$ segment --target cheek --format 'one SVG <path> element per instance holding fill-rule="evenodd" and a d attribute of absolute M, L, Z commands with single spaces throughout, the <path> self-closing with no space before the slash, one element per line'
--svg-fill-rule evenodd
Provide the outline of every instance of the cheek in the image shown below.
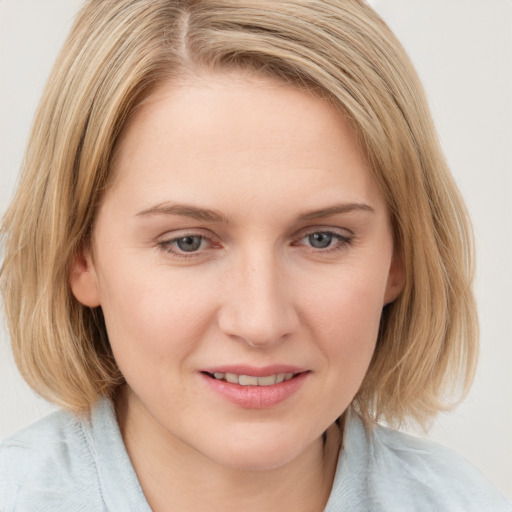
<path fill-rule="evenodd" d="M 385 280 L 382 273 L 366 272 L 359 272 L 354 269 L 347 269 L 345 275 L 331 281 L 328 286 L 318 289 L 316 293 L 309 293 L 303 304 L 303 315 L 314 337 L 331 364 L 340 367 L 342 372 L 347 373 L 355 377 L 365 372 L 373 354 L 377 338 L 382 311 L 385 288 Z"/>
<path fill-rule="evenodd" d="M 178 362 L 197 346 L 197 340 L 202 338 L 207 329 L 215 308 L 211 291 L 199 280 L 165 270 L 160 266 L 143 270 L 119 265 L 105 269 L 101 281 L 101 301 L 110 342 L 115 356 L 121 369 L 128 366 L 135 366 L 140 368 L 168 358 Z"/>

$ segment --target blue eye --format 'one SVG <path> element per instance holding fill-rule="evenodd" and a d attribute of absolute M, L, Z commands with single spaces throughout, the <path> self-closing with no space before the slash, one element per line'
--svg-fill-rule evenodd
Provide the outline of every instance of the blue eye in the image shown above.
<path fill-rule="evenodd" d="M 353 235 L 344 235 L 334 231 L 324 230 L 317 230 L 305 234 L 300 238 L 299 243 L 293 245 L 302 245 L 307 247 L 314 251 L 319 251 L 323 253 L 329 253 L 334 251 L 341 250 L 351 245 L 353 239 Z"/>
<path fill-rule="evenodd" d="M 329 232 L 317 232 L 310 234 L 306 237 L 310 245 L 314 248 L 319 249 L 323 249 L 331 246 L 334 238 L 334 234 Z"/>
<path fill-rule="evenodd" d="M 205 249 L 209 242 L 205 236 L 192 234 L 188 235 L 182 236 L 162 241 L 158 243 L 158 248 L 165 251 L 167 253 L 179 257 L 195 256 L 196 254 L 200 254 Z"/>
<path fill-rule="evenodd" d="M 204 241 L 204 237 L 196 235 L 190 235 L 175 239 L 171 242 L 181 251 L 186 252 L 194 252 L 200 249 Z"/>

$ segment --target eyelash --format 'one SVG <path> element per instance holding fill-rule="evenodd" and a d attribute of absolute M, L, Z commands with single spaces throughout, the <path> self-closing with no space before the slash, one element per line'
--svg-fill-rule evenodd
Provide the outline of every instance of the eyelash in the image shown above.
<path fill-rule="evenodd" d="M 299 238 L 299 242 L 306 239 L 311 236 L 317 234 L 326 235 L 332 237 L 333 244 L 328 246 L 324 248 L 317 248 L 310 246 L 308 246 L 310 250 L 318 253 L 319 252 L 323 254 L 335 252 L 344 249 L 349 246 L 352 245 L 354 237 L 353 235 L 348 236 L 332 230 L 327 229 L 325 230 L 320 229 L 316 229 L 305 233 Z M 298 243 L 294 242 L 293 245 L 299 245 Z"/>
<path fill-rule="evenodd" d="M 308 245 L 310 251 L 324 254 L 338 251 L 352 245 L 354 239 L 353 235 L 348 236 L 329 229 L 324 230 L 320 229 L 317 229 L 304 233 L 292 243 L 292 246 L 301 246 L 300 242 L 315 234 L 331 236 L 334 243 L 324 248 L 316 248 Z M 204 235 L 191 232 L 193 233 L 185 233 L 181 236 L 158 242 L 157 248 L 165 253 L 170 254 L 174 257 L 186 259 L 197 257 L 201 254 L 201 250 L 187 252 L 179 249 L 175 250 L 175 244 L 186 238 L 201 238 L 200 243 L 207 242 L 212 243 L 211 239 Z"/>
<path fill-rule="evenodd" d="M 204 241 L 212 243 L 211 239 L 202 234 L 192 233 L 185 233 L 181 236 L 170 239 L 161 241 L 157 245 L 158 249 L 163 251 L 168 254 L 172 255 L 174 257 L 186 259 L 197 257 L 200 253 L 200 251 L 194 251 L 188 252 L 177 249 L 174 250 L 175 244 L 179 243 L 177 242 L 186 238 L 196 238 L 196 237 L 201 239 L 201 245 Z"/>

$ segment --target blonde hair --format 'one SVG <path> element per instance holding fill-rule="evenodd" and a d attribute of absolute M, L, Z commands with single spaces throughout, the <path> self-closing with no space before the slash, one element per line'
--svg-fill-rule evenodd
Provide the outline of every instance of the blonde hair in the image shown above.
<path fill-rule="evenodd" d="M 327 98 L 342 112 L 357 132 L 374 176 L 387 201 L 393 222 L 396 252 L 405 269 L 405 287 L 398 299 L 384 308 L 375 355 L 353 404 L 367 421 L 380 418 L 396 425 L 411 419 L 423 424 L 440 410 L 449 408 L 468 391 L 474 372 L 477 353 L 477 324 L 472 290 L 473 264 L 472 234 L 466 210 L 443 157 L 421 85 L 404 50 L 384 22 L 364 1 L 354 0 L 91 0 L 82 8 L 50 76 L 34 122 L 19 186 L 2 224 L 5 253 L 0 280 L 15 359 L 24 378 L 42 397 L 74 411 L 89 410 L 99 394 L 112 396 L 123 381 L 110 349 L 101 310 L 83 307 L 72 295 L 68 281 L 70 264 L 78 248 L 88 241 L 98 203 L 109 180 L 109 172 L 120 132 L 141 101 L 158 84 L 201 68 L 220 70 L 243 68 L 274 76 Z"/>

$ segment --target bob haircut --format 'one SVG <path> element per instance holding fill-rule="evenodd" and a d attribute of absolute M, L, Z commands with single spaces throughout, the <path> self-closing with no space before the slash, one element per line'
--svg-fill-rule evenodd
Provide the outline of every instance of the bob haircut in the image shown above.
<path fill-rule="evenodd" d="M 3 220 L 4 260 L 1 271 L 1 286 L 15 359 L 24 378 L 42 397 L 76 412 L 87 411 L 100 395 L 113 396 L 123 381 L 110 349 L 101 308 L 85 308 L 73 297 L 68 280 L 71 264 L 78 250 L 88 242 L 102 194 L 110 182 L 110 171 L 120 133 L 138 106 L 160 83 L 195 76 L 197 71 L 245 70 L 271 76 L 324 98 L 348 120 L 357 135 L 375 179 L 386 200 L 392 220 L 396 253 L 404 267 L 405 285 L 398 299 L 384 307 L 375 353 L 353 405 L 367 422 L 380 419 L 396 426 L 412 419 L 424 427 L 437 412 L 452 407 L 469 389 L 476 365 L 478 329 L 471 286 L 474 274 L 472 233 L 466 209 L 443 158 L 422 87 L 404 50 L 382 19 L 363 0 L 89 0 L 82 8 L 50 76 L 35 119 L 17 192 Z"/>

